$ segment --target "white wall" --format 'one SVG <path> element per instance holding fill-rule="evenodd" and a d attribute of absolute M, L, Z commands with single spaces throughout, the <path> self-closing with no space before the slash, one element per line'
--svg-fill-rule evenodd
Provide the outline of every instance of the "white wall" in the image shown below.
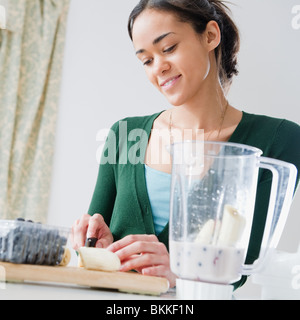
<path fill-rule="evenodd" d="M 136 59 L 133 48 L 127 32 L 127 21 L 129 13 L 136 3 L 136 0 L 120 0 L 114 1 L 92 0 L 72 0 L 69 15 L 62 86 L 57 133 L 52 194 L 50 203 L 49 222 L 70 225 L 77 218 L 87 211 L 95 183 L 98 167 L 96 160 L 96 152 L 99 145 L 96 140 L 96 134 L 100 129 L 109 128 L 115 122 L 121 118 L 133 115 L 141 115 L 153 113 L 166 106 L 166 102 L 146 80 L 143 69 Z"/>
<path fill-rule="evenodd" d="M 69 15 L 61 97 L 60 103 L 53 180 L 48 222 L 56 225 L 69 226 L 88 209 L 96 180 L 98 168 L 96 153 L 99 143 L 95 140 L 98 130 L 109 127 L 116 121 L 127 116 L 151 114 L 169 107 L 168 103 L 147 80 L 140 62 L 136 59 L 131 42 L 127 33 L 127 18 L 138 0 L 117 0 L 113 1 L 95 0 L 72 0 Z M 237 6 L 231 6 L 236 21 L 242 35 L 242 44 L 239 62 L 240 76 L 236 78 L 230 94 L 230 103 L 240 109 L 249 112 L 285 118 L 300 123 L 299 107 L 300 75 L 300 31 L 292 28 L 292 6 L 300 4 L 300 0 L 230 0 Z M 300 193 L 298 193 L 293 205 L 285 232 L 279 246 L 282 250 L 295 251 L 299 243 L 300 205 Z"/>

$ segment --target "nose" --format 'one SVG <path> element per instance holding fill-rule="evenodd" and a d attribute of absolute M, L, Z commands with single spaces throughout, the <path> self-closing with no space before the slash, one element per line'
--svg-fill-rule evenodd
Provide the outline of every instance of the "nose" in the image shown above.
<path fill-rule="evenodd" d="M 155 71 L 156 75 L 161 75 L 165 73 L 171 69 L 171 65 L 168 60 L 163 57 L 160 57 L 156 59 L 155 64 Z"/>

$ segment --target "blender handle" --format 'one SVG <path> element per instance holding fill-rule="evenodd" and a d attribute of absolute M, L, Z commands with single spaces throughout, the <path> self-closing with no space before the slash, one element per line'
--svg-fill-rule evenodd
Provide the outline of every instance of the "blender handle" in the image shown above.
<path fill-rule="evenodd" d="M 272 183 L 268 209 L 259 257 L 252 265 L 242 265 L 242 275 L 249 275 L 260 270 L 264 265 L 266 255 L 269 249 L 277 246 L 283 231 L 288 215 L 292 201 L 296 182 L 297 172 L 296 167 L 292 164 L 279 160 L 263 157 L 258 158 L 258 167 L 260 168 L 271 170 L 272 176 Z"/>

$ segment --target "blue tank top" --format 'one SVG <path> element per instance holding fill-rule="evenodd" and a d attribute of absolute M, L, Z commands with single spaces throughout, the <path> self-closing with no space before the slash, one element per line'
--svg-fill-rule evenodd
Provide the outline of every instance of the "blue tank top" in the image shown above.
<path fill-rule="evenodd" d="M 146 165 L 145 166 L 145 173 L 147 189 L 152 211 L 153 215 L 154 224 L 156 235 L 159 235 L 169 221 L 170 209 L 170 198 L 171 178 L 171 174 L 170 174 L 156 170 Z"/>

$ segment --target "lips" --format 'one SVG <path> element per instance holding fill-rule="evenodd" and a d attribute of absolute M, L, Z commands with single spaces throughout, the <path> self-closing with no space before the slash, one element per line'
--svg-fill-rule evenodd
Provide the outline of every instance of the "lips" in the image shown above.
<path fill-rule="evenodd" d="M 166 88 L 173 86 L 181 76 L 182 75 L 177 75 L 177 76 L 169 78 L 160 84 L 161 87 Z"/>

